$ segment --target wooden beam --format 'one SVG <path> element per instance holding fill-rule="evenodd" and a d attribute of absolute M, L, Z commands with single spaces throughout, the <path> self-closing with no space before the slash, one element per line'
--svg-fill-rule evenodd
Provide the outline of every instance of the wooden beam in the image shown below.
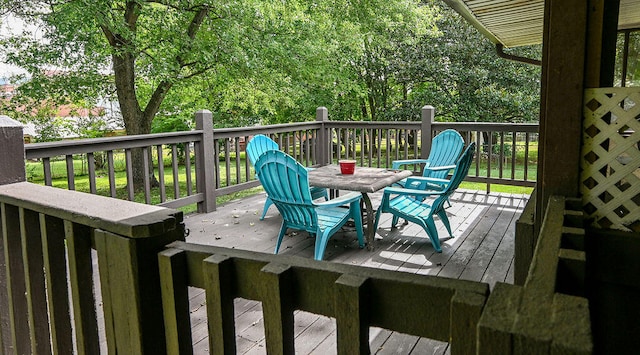
<path fill-rule="evenodd" d="M 539 156 L 536 216 L 536 229 L 538 231 L 550 196 L 555 194 L 572 197 L 578 196 L 579 190 L 580 158 L 582 127 L 582 106 L 585 76 L 585 56 L 587 44 L 587 30 L 588 4 L 582 0 L 550 0 L 545 2 L 545 15 L 543 49 L 543 65 L 542 78 Z"/>

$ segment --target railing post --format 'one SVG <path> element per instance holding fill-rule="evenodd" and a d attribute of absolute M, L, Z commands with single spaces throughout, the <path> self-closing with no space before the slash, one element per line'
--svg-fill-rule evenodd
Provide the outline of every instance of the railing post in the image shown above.
<path fill-rule="evenodd" d="M 330 158 L 331 136 L 329 132 L 324 123 L 328 122 L 328 111 L 326 107 L 319 107 L 316 111 L 316 121 L 322 123 L 320 128 L 318 131 L 318 135 L 315 149 L 316 151 L 317 163 L 322 166 L 330 163 Z"/>
<path fill-rule="evenodd" d="M 184 240 L 184 225 L 180 220 L 182 215 L 176 215 L 175 228 L 152 236 L 146 235 L 144 228 L 140 228 L 140 233 L 135 232 L 130 236 L 124 236 L 98 229 L 94 231 L 100 276 L 101 290 L 105 313 L 105 330 L 109 352 L 133 354 L 162 354 L 167 353 L 160 282 L 158 254 L 167 244 L 177 240 Z M 132 225 L 137 225 L 136 217 L 142 225 L 155 217 L 148 214 L 131 218 Z"/>
<path fill-rule="evenodd" d="M 429 155 L 431 147 L 433 129 L 432 128 L 432 124 L 435 119 L 435 107 L 428 105 L 422 106 L 421 115 L 422 120 L 421 135 L 421 152 L 420 159 L 427 159 Z"/>
<path fill-rule="evenodd" d="M 26 181 L 24 143 L 22 124 L 6 116 L 0 115 L 0 145 L 3 147 L 0 150 L 0 185 L 24 181 Z"/>
<path fill-rule="evenodd" d="M 215 154 L 213 131 L 213 122 L 212 113 L 206 109 L 195 112 L 196 130 L 202 130 L 202 141 L 196 146 L 196 182 L 198 191 L 204 195 L 204 201 L 198 203 L 198 213 L 208 213 L 216 210 L 215 178 L 215 174 L 217 167 L 217 158 Z"/>

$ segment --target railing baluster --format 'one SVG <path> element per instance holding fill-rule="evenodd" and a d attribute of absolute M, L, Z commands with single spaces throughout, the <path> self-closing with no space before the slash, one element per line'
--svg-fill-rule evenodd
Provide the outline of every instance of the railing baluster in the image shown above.
<path fill-rule="evenodd" d="M 217 170 L 216 168 L 215 181 L 215 188 L 217 189 L 221 187 L 221 181 L 222 177 L 221 174 L 222 174 L 219 163 L 220 153 L 221 155 L 219 140 L 216 140 L 214 146 L 214 152 L 215 150 L 214 159 L 217 161 L 213 164 L 219 168 Z"/>
<path fill-rule="evenodd" d="M 239 139 L 235 139 L 234 141 L 235 159 L 235 164 L 236 178 L 235 180 L 236 184 L 240 184 L 241 180 L 240 163 L 240 146 Z"/>
<path fill-rule="evenodd" d="M 234 284 L 233 259 L 226 256 L 218 255 L 213 255 L 203 260 L 203 269 L 205 276 L 205 285 L 207 305 L 207 319 L 210 325 L 209 348 L 209 352 L 213 354 L 232 354 L 236 352 L 236 338 L 234 316 L 234 302 L 233 287 L 228 287 Z"/>
<path fill-rule="evenodd" d="M 525 145 L 524 164 L 524 181 L 528 180 L 528 173 L 529 153 L 529 147 L 530 137 L 529 132 L 525 133 Z"/>
<path fill-rule="evenodd" d="M 292 289 L 290 285 L 292 282 L 292 275 L 290 267 L 287 265 L 276 263 L 270 263 L 263 267 L 261 271 L 264 276 L 263 283 L 257 287 L 264 290 L 265 296 L 263 300 L 263 307 L 266 349 L 268 354 L 294 354 L 294 330 L 293 301 Z"/>
<path fill-rule="evenodd" d="M 128 197 L 129 201 L 134 201 L 134 179 L 133 172 L 132 153 L 131 149 L 126 149 L 125 152 L 126 176 L 127 174 L 127 187 Z"/>
<path fill-rule="evenodd" d="M 150 161 L 149 156 L 150 151 L 147 146 L 142 148 L 143 167 L 144 173 L 143 172 L 144 179 L 143 183 L 144 187 L 144 195 L 146 204 L 151 204 L 151 196 L 150 181 L 151 177 L 150 172 Z"/>
<path fill-rule="evenodd" d="M 163 202 L 167 201 L 166 192 L 165 172 L 164 169 L 164 162 L 163 155 L 164 157 L 163 145 L 157 145 L 156 150 L 158 169 L 158 180 L 160 196 L 160 201 Z"/>
<path fill-rule="evenodd" d="M 172 171 L 173 175 L 174 193 L 174 199 L 178 199 L 180 196 L 180 190 L 179 171 L 178 162 L 179 164 L 177 145 L 175 144 L 171 144 L 172 150 Z"/>
<path fill-rule="evenodd" d="M 42 159 L 43 165 L 43 169 L 45 184 L 47 186 L 52 186 L 52 175 L 50 158 L 48 157 Z"/>
<path fill-rule="evenodd" d="M 334 304 L 336 317 L 337 335 L 337 353 L 346 355 L 353 354 L 365 354 L 370 352 L 369 347 L 369 327 L 367 326 L 370 322 L 368 315 L 368 310 L 370 306 L 368 282 L 368 278 L 354 275 L 344 274 L 335 281 L 335 293 Z"/>
<path fill-rule="evenodd" d="M 250 162 L 246 154 L 246 147 L 249 141 L 249 136 L 244 136 L 244 147 L 243 151 L 245 152 L 244 164 L 245 174 L 245 181 L 251 181 L 251 173 Z"/>
<path fill-rule="evenodd" d="M 28 308 L 25 296 L 26 292 L 24 265 L 22 257 L 21 230 L 21 225 L 19 209 L 17 207 L 3 203 L 0 207 L 1 211 L 2 235 L 3 242 L 4 258 L 6 266 L 6 283 L 9 307 L 8 312 L 11 329 L 11 344 L 5 344 L 13 347 L 12 353 L 19 354 L 30 354 L 32 351 L 29 337 L 30 333 L 28 318 Z"/>
<path fill-rule="evenodd" d="M 44 275 L 41 271 L 44 269 L 42 244 L 39 215 L 33 211 L 20 208 L 19 213 L 21 234 L 22 252 L 22 256 L 24 264 L 27 304 L 30 329 L 31 348 L 34 354 L 51 354 L 49 324 L 47 317 L 46 291 Z"/>
<path fill-rule="evenodd" d="M 166 339 L 168 354 L 193 354 L 191 328 L 191 324 L 189 316 L 189 302 L 188 287 L 186 275 L 186 256 L 184 251 L 173 249 L 168 249 L 160 253 L 159 258 L 159 266 Z"/>
<path fill-rule="evenodd" d="M 512 140 L 511 159 L 511 179 L 515 181 L 515 174 L 517 150 L 517 133 L 514 131 L 511 132 L 512 136 Z"/>
<path fill-rule="evenodd" d="M 191 164 L 191 143 L 186 143 L 185 146 L 185 172 L 186 178 L 187 196 L 191 196 L 193 193 L 192 171 Z"/>
<path fill-rule="evenodd" d="M 225 173 L 226 182 L 225 186 L 230 186 L 231 184 L 231 164 L 230 149 L 231 151 L 230 144 L 230 138 L 229 140 L 228 138 L 224 140 L 224 146 L 225 152 L 224 150 L 225 160 Z"/>
<path fill-rule="evenodd" d="M 391 161 L 390 152 L 392 149 L 390 133 L 390 129 L 386 129 L 385 140 L 386 141 L 385 146 L 386 144 L 385 152 L 385 156 L 386 160 L 385 165 L 387 168 L 391 166 Z"/>
<path fill-rule="evenodd" d="M 66 260 L 65 233 L 64 224 L 62 220 L 48 215 L 40 214 L 40 220 L 44 258 L 44 269 L 46 277 L 47 291 L 47 297 L 49 305 L 49 315 L 51 330 L 52 349 L 54 354 L 73 354 L 72 332 L 67 281 L 67 277 L 66 262 L 59 262 Z"/>
<path fill-rule="evenodd" d="M 491 164 L 493 149 L 493 132 L 488 131 L 487 133 L 488 137 L 487 148 L 487 178 L 491 178 Z M 487 192 L 490 192 L 490 183 L 487 182 L 486 187 L 487 185 Z"/>
<path fill-rule="evenodd" d="M 382 141 L 382 129 L 377 129 L 376 139 L 377 143 L 377 150 L 376 154 L 377 160 L 377 167 L 381 167 Z"/>
<path fill-rule="evenodd" d="M 100 352 L 93 282 L 93 270 L 91 252 L 91 229 L 85 226 L 64 220 L 68 254 L 70 286 L 72 295 L 76 340 L 79 354 L 96 354 Z M 113 324 L 105 324 L 106 337 L 113 339 Z M 104 306 L 110 304 L 103 295 Z M 104 308 L 104 312 L 108 313 L 112 310 Z"/>
<path fill-rule="evenodd" d="M 75 190 L 75 179 L 74 166 L 73 155 L 66 155 L 65 157 L 66 165 L 67 179 L 68 189 L 71 190 Z"/>
<path fill-rule="evenodd" d="M 93 153 L 87 153 L 88 177 L 89 179 L 90 193 L 95 194 L 97 194 L 96 178 L 95 163 L 95 158 Z"/>
<path fill-rule="evenodd" d="M 115 171 L 114 162 L 114 155 L 112 150 L 108 150 L 110 151 L 107 151 L 108 171 L 109 180 L 110 192 L 111 197 L 115 198 L 117 196 L 116 189 Z"/>

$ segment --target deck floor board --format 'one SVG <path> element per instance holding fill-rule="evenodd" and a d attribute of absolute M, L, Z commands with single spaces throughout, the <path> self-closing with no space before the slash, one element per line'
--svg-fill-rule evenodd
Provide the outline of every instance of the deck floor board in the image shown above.
<path fill-rule="evenodd" d="M 441 239 L 442 253 L 436 253 L 424 231 L 413 223 L 404 226 L 402 219 L 395 228 L 391 228 L 391 214 L 382 214 L 378 227 L 374 250 L 359 249 L 354 228 L 347 226 L 330 240 L 327 246 L 324 259 L 328 262 L 342 263 L 405 272 L 487 282 L 492 288 L 496 282 L 513 283 L 513 264 L 515 223 L 528 199 L 528 195 L 517 195 L 505 193 L 487 193 L 483 191 L 459 190 L 453 196 L 447 211 L 454 237 L 450 239 L 442 222 L 436 217 L 436 224 Z M 190 232 L 187 242 L 269 253 L 273 253 L 281 223 L 281 219 L 275 207 L 270 208 L 264 220 L 260 221 L 265 195 L 259 194 L 218 206 L 218 211 L 207 214 L 196 214 L 185 216 L 185 223 Z M 336 352 L 336 330 L 335 319 L 302 311 L 295 311 L 295 347 L 298 354 L 330 354 Z M 372 327 L 370 331 L 370 347 L 373 354 L 447 354 L 451 351 L 448 343 L 409 335 Z M 261 303 L 256 301 L 237 299 L 235 305 L 237 354 L 266 354 Z M 206 310 L 203 290 L 190 288 L 190 297 L 194 354 L 208 353 Z M 283 239 L 279 254 L 294 255 L 312 259 L 314 252 L 314 239 L 308 233 L 290 230 Z M 381 193 L 370 195 L 374 206 L 379 205 Z"/>

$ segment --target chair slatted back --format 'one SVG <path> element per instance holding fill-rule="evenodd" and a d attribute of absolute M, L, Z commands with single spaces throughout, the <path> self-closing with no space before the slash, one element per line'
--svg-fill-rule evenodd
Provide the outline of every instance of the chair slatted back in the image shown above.
<path fill-rule="evenodd" d="M 476 143 L 471 141 L 456 163 L 456 166 L 453 172 L 449 183 L 441 195 L 440 194 L 433 203 L 433 209 L 437 211 L 443 208 L 443 205 L 458 187 L 467 175 L 473 160 L 474 155 L 476 148 Z"/>
<path fill-rule="evenodd" d="M 252 165 L 255 166 L 258 159 L 263 153 L 269 150 L 279 150 L 279 145 L 274 141 L 270 138 L 264 135 L 260 134 L 253 137 L 249 142 L 246 147 L 246 153 Z"/>
<path fill-rule="evenodd" d="M 255 168 L 259 179 L 268 195 L 272 200 L 278 209 L 283 219 L 293 226 L 297 226 L 301 229 L 307 230 L 315 233 L 317 225 L 317 216 L 310 191 L 307 170 L 292 157 L 285 153 L 277 150 L 268 150 L 259 156 L 255 164 Z"/>
<path fill-rule="evenodd" d="M 464 140 L 460 134 L 455 130 L 451 129 L 447 129 L 439 134 L 433 139 L 430 153 L 428 158 L 430 166 L 446 166 L 455 164 L 459 157 L 464 147 Z M 448 171 L 431 171 L 427 169 L 423 169 L 423 176 L 437 178 L 447 178 Z"/>

